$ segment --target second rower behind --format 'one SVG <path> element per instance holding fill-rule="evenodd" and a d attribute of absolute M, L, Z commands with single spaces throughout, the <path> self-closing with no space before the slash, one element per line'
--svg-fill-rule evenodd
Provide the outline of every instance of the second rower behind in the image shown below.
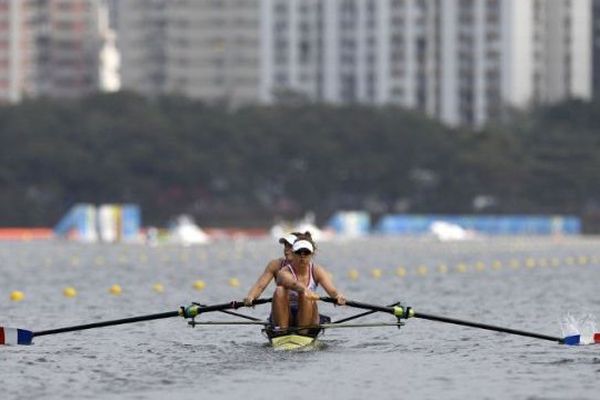
<path fill-rule="evenodd" d="M 338 305 L 344 305 L 346 300 L 343 294 L 337 290 L 325 268 L 312 262 L 316 247 L 309 231 L 298 235 L 292 247 L 292 253 L 291 262 L 280 270 L 277 276 L 277 287 L 273 295 L 272 306 L 272 321 L 275 328 L 284 331 L 291 326 L 296 327 L 313 326 L 320 323 L 318 308 L 316 301 L 319 300 L 319 296 L 315 291 L 320 284 L 328 295 L 336 300 Z"/>

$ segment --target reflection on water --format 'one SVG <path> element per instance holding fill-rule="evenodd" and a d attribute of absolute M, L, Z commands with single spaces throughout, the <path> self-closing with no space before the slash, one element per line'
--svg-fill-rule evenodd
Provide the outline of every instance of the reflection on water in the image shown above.
<path fill-rule="evenodd" d="M 273 352 L 257 326 L 187 326 L 183 319 L 174 318 L 35 338 L 34 346 L 0 347 L 0 384 L 3 398 L 132 398 L 230 398 L 263 399 L 281 395 L 293 399 L 310 396 L 357 399 L 373 398 L 598 398 L 594 383 L 600 368 L 598 346 L 567 347 L 545 341 L 417 319 L 407 321 L 406 326 L 327 330 L 318 348 L 300 352 Z M 317 259 L 331 271 L 337 286 L 351 299 L 380 304 L 399 301 L 420 311 L 560 337 L 566 321 L 589 330 L 599 321 L 600 313 L 596 282 L 600 279 L 600 243 L 596 239 L 518 238 L 487 239 L 474 242 L 441 243 L 426 239 L 373 238 L 368 240 L 321 243 Z M 64 243 L 0 243 L 0 264 L 3 278 L 0 287 L 0 325 L 38 330 L 175 310 L 193 301 L 209 304 L 241 299 L 269 259 L 277 256 L 281 249 L 275 241 L 225 242 L 197 248 L 87 245 Z M 320 303 L 321 311 L 337 319 L 352 315 L 358 311 Z M 239 311 L 261 319 L 269 315 L 268 305 Z M 369 315 L 363 322 L 394 322 L 390 315 Z M 11 290 L 22 290 L 26 298 L 21 302 L 8 301 Z M 204 320 L 229 320 L 231 316 L 215 313 L 200 317 Z M 63 288 L 73 286 L 78 294 L 73 298 L 63 297 Z M 118 283 L 123 290 L 120 296 L 111 295 L 107 289 Z M 194 289 L 193 283 L 201 278 L 207 285 L 201 292 Z M 229 286 L 230 278 L 238 278 L 241 287 Z M 166 289 L 161 294 L 152 289 L 158 282 Z M 371 272 L 376 268 L 382 272 L 379 280 Z"/>

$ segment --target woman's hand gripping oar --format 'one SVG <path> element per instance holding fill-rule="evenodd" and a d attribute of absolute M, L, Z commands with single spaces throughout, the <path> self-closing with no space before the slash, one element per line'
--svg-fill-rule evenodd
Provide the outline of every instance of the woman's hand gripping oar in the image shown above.
<path fill-rule="evenodd" d="M 146 321 L 176 317 L 193 318 L 203 313 L 233 309 L 237 309 L 245 306 L 244 301 L 231 301 L 233 302 L 212 305 L 202 306 L 195 304 L 185 307 L 181 307 L 176 311 L 171 311 L 162 313 L 137 316 L 128 318 L 91 323 L 40 331 L 32 331 L 24 329 L 0 327 L 0 345 L 7 344 L 30 345 L 34 337 L 98 328 Z M 255 299 L 252 305 L 256 305 L 271 302 L 271 298 Z"/>

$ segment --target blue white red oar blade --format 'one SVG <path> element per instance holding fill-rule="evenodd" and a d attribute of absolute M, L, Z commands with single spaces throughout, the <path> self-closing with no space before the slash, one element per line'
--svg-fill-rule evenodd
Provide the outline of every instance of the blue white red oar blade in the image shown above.
<path fill-rule="evenodd" d="M 31 345 L 33 337 L 33 332 L 28 330 L 13 328 L 0 327 L 0 345 Z"/>
<path fill-rule="evenodd" d="M 566 345 L 579 345 L 580 343 L 581 336 L 578 334 L 576 335 L 574 335 L 568 336 L 563 339 L 563 343 Z"/>

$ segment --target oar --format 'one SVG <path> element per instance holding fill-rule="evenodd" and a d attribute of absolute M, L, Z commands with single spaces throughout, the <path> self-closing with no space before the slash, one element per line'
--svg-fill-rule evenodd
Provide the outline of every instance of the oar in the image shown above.
<path fill-rule="evenodd" d="M 399 321 L 394 323 L 384 322 L 360 323 L 349 324 L 343 323 L 325 323 L 321 324 L 309 325 L 297 327 L 290 327 L 283 329 L 280 328 L 278 329 L 275 328 L 271 329 L 272 332 L 289 334 L 305 330 L 313 330 L 347 328 L 361 328 L 384 327 L 400 327 L 404 325 L 404 323 Z"/>
<path fill-rule="evenodd" d="M 218 310 L 222 313 L 246 319 L 252 321 L 263 321 L 259 318 L 258 318 L 244 314 L 225 310 Z M 195 302 L 191 304 L 193 304 L 197 305 L 201 307 L 207 306 L 200 303 L 195 303 Z"/>
<path fill-rule="evenodd" d="M 331 322 L 331 324 L 339 324 L 356 319 L 362 317 L 378 312 L 377 310 L 371 310 L 369 311 L 368 311 L 357 314 L 338 320 Z M 387 306 L 385 307 L 391 307 L 396 306 L 400 304 L 400 302 L 396 302 Z"/>
<path fill-rule="evenodd" d="M 392 314 L 398 318 L 418 318 L 453 324 L 494 331 L 523 336 L 552 341 L 564 344 L 579 344 L 579 335 L 570 336 L 563 338 L 508 328 L 480 323 L 451 318 L 447 317 L 415 312 L 410 306 L 405 308 L 399 306 L 389 307 L 347 300 L 346 305 L 351 307 L 376 311 Z M 337 304 L 335 299 L 327 297 L 322 297 L 321 300 L 327 302 Z"/>
<path fill-rule="evenodd" d="M 285 329 L 270 329 L 274 332 L 283 332 L 290 333 L 308 329 L 321 329 L 354 328 L 388 327 L 394 327 L 403 326 L 403 323 L 399 322 L 374 322 L 370 323 L 363 323 L 347 324 L 329 323 L 310 325 L 299 327 L 289 327 Z M 270 321 L 201 321 L 193 323 L 196 326 L 255 326 L 271 326 Z"/>
<path fill-rule="evenodd" d="M 0 344 L 22 344 L 27 345 L 32 343 L 33 337 L 62 333 L 125 324 L 176 317 L 193 318 L 200 314 L 209 312 L 240 308 L 245 306 L 244 301 L 231 301 L 233 302 L 203 306 L 194 305 L 186 307 L 180 307 L 179 310 L 133 317 L 72 326 L 40 331 L 35 332 L 23 329 L 6 328 L 0 327 Z M 253 305 L 256 305 L 271 302 L 271 298 L 257 299 L 253 301 Z"/>
<path fill-rule="evenodd" d="M 447 323 L 472 327 L 482 329 L 529 337 L 557 342 L 563 344 L 579 344 L 580 335 L 570 336 L 563 338 L 530 332 L 486 324 L 439 316 L 428 314 L 414 312 L 412 316 L 418 318 Z M 575 339 L 577 343 L 574 343 Z"/>

